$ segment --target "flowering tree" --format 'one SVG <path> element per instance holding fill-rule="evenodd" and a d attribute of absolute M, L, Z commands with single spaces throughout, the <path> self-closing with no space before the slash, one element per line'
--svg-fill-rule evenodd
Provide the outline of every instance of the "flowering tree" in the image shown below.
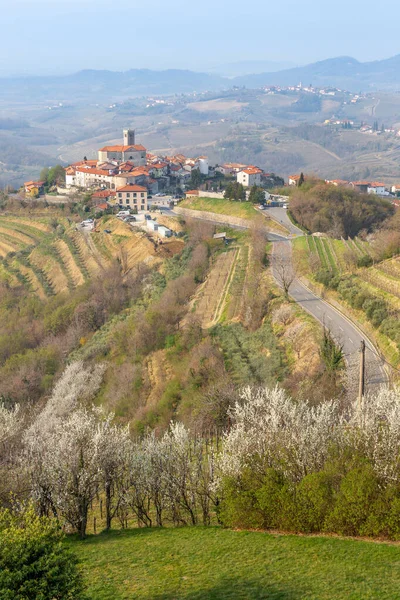
<path fill-rule="evenodd" d="M 343 431 L 341 426 L 342 420 L 336 402 L 325 402 L 314 408 L 305 403 L 296 403 L 288 397 L 284 391 L 276 387 L 272 389 L 257 389 L 247 388 L 242 391 L 241 402 L 237 402 L 231 413 L 233 425 L 229 433 L 225 434 L 219 466 L 222 475 L 237 476 L 244 467 L 254 464 L 253 457 L 262 459 L 257 463 L 261 468 L 270 467 L 282 470 L 289 479 L 297 481 L 311 471 L 322 467 L 327 457 L 329 446 L 340 439 Z"/>

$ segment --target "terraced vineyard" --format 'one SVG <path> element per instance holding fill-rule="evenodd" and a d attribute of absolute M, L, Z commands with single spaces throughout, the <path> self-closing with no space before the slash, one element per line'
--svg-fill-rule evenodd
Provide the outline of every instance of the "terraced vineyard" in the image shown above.
<path fill-rule="evenodd" d="M 90 234 L 76 230 L 76 226 L 64 218 L 53 219 L 47 218 L 29 219 L 11 216 L 0 216 L 0 279 L 12 286 L 23 285 L 42 298 L 73 289 L 100 273 L 116 258 L 127 271 L 135 264 L 144 260 L 148 262 L 158 260 L 156 246 L 142 234 L 133 232 L 130 227 L 114 218 L 106 223 L 111 233 L 105 233 L 101 221 L 97 231 Z M 175 252 L 180 249 L 174 247 Z"/>
<path fill-rule="evenodd" d="M 239 251 L 236 247 L 220 254 L 217 258 L 206 280 L 200 289 L 194 300 L 193 305 L 195 307 L 196 315 L 204 329 L 208 328 L 216 324 L 219 320 L 224 309 L 230 282 L 233 274 Z"/>
<path fill-rule="evenodd" d="M 306 236 L 308 237 L 298 238 L 294 241 L 294 248 L 300 250 L 317 255 L 323 268 L 329 269 L 336 273 L 340 273 L 347 270 L 346 261 L 346 253 L 353 255 L 357 259 L 361 258 L 364 256 L 369 256 L 369 244 L 358 238 L 345 240 L 343 239 L 339 240 L 326 237 Z"/>
<path fill-rule="evenodd" d="M 250 251 L 248 246 L 246 245 L 240 247 L 235 267 L 229 288 L 229 292 L 227 310 L 227 316 L 229 320 L 239 319 L 243 311 L 244 301 L 244 294 L 248 270 L 249 256 Z"/>

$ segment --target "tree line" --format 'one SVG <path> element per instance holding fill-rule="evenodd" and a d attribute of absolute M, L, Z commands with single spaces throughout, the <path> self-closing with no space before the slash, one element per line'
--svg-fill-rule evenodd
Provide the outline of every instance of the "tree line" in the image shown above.
<path fill-rule="evenodd" d="M 114 416 L 82 402 L 101 377 L 101 365 L 87 374 L 80 363 L 68 367 L 57 389 L 43 411 L 23 433 L 19 451 L 11 442 L 25 424 L 17 409 L 0 408 L 0 429 L 3 473 L 25 475 L 28 493 L 40 515 L 52 516 L 85 536 L 91 504 L 100 497 L 104 500 L 107 528 L 117 519 L 120 527 L 126 527 L 133 517 L 141 527 L 220 523 L 227 526 L 283 529 L 288 531 L 331 532 L 348 535 L 380 536 L 395 539 L 400 538 L 400 392 L 385 389 L 344 411 L 337 401 L 325 401 L 316 407 L 292 400 L 279 388 L 244 388 L 230 411 L 230 427 L 218 435 L 200 437 L 180 423 L 172 422 L 168 431 L 160 436 L 150 434 L 133 440 L 127 427 L 115 423 Z"/>

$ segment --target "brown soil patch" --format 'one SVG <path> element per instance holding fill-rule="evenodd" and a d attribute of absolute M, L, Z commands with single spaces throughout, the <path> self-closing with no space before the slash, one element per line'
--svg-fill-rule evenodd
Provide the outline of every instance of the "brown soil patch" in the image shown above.
<path fill-rule="evenodd" d="M 162 258 L 170 258 L 175 255 L 179 253 L 183 250 L 185 244 L 183 240 L 172 239 L 168 241 L 163 240 L 162 244 L 158 246 L 157 251 L 157 256 L 160 256 Z"/>
<path fill-rule="evenodd" d="M 167 383 L 171 380 L 172 376 L 171 369 L 166 358 L 166 350 L 160 350 L 151 354 L 147 359 L 145 365 L 147 372 L 147 382 L 150 389 L 150 392 L 146 399 L 146 407 L 151 408 L 156 407 L 165 389 Z"/>
<path fill-rule="evenodd" d="M 165 215 L 155 214 L 155 217 L 160 225 L 163 225 L 168 228 L 175 232 L 182 232 L 184 228 L 183 227 L 177 218 L 171 217 L 169 217 Z"/>

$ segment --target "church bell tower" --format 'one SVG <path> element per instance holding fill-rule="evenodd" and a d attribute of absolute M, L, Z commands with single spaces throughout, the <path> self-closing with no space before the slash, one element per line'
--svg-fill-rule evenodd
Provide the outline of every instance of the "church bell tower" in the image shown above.
<path fill-rule="evenodd" d="M 128 129 L 124 129 L 126 130 L 123 130 L 123 145 L 126 146 L 130 146 L 135 145 L 135 130 Z"/>

